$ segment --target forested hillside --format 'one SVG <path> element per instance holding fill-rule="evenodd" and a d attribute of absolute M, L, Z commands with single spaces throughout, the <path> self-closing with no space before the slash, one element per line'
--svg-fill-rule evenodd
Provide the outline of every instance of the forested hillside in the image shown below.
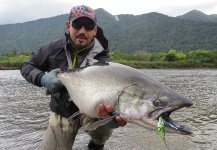
<path fill-rule="evenodd" d="M 217 22 L 200 19 L 195 20 L 186 18 L 186 14 L 181 17 L 171 17 L 161 14 L 155 12 L 151 13 L 134 16 L 135 15 L 120 15 L 114 16 L 103 9 L 97 9 L 96 12 L 99 26 L 101 26 L 104 30 L 105 35 L 109 41 L 111 51 L 119 50 L 123 52 L 132 53 L 137 51 L 156 52 L 167 52 L 172 49 L 179 50 L 188 50 L 207 49 L 212 50 L 217 49 Z M 24 23 L 4 25 L 0 25 L 0 55 L 6 51 L 11 52 L 15 49 L 19 51 L 32 51 L 39 48 L 39 47 L 48 42 L 60 38 L 64 37 L 65 27 L 65 23 L 68 17 L 68 14 L 64 14 L 55 17 L 37 20 Z M 187 16 L 191 15 L 194 12 L 189 12 Z M 216 17 L 216 15 L 206 17 L 210 17 Z"/>

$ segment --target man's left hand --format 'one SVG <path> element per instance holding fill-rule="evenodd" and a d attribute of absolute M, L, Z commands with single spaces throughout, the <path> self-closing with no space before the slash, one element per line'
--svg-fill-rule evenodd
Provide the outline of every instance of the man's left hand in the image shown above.
<path fill-rule="evenodd" d="M 105 106 L 104 104 L 99 104 L 99 106 L 97 108 L 97 112 L 99 117 L 106 117 L 110 114 L 109 113 L 113 111 L 112 106 L 110 105 Z M 119 116 L 118 116 L 115 118 L 119 126 L 123 126 L 122 127 L 126 125 L 126 121 L 125 121 Z"/>

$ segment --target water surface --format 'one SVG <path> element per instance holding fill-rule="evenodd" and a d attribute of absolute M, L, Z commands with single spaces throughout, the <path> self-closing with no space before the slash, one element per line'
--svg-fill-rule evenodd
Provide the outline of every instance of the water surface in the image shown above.
<path fill-rule="evenodd" d="M 193 101 L 194 105 L 189 108 L 184 108 L 173 113 L 172 118 L 182 124 L 185 124 L 191 127 L 193 131 L 192 135 L 188 136 L 172 134 L 166 134 L 166 142 L 170 150 L 217 150 L 217 102 L 216 98 L 217 94 L 217 70 L 201 69 L 182 70 L 174 69 L 148 69 L 143 71 L 152 77 L 156 79 L 183 95 L 189 98 Z M 39 88 L 28 83 L 23 79 L 18 70 L 8 70 L 6 71 L 0 71 L 0 149 L 5 150 L 29 150 L 38 149 L 43 139 L 43 135 L 46 129 L 49 117 L 49 96 L 45 96 L 45 88 Z M 114 133 L 105 146 L 105 150 L 140 150 L 144 149 L 151 150 L 165 150 L 166 147 L 162 139 L 157 136 L 156 132 L 137 126 L 138 125 L 127 124 L 125 127 L 116 129 Z M 85 150 L 90 137 L 80 130 L 72 150 Z"/>

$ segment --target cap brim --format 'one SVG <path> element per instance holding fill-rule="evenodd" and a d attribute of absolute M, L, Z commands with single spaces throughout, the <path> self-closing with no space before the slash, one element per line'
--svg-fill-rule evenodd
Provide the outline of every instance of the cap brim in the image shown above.
<path fill-rule="evenodd" d="M 79 16 L 77 17 L 71 18 L 70 21 L 72 21 L 72 22 L 77 19 L 80 18 L 89 18 L 91 20 L 97 25 L 97 24 L 91 17 L 85 16 Z"/>

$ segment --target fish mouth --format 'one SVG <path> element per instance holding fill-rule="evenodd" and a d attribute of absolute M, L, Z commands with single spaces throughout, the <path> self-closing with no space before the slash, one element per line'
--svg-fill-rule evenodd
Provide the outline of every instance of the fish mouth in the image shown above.
<path fill-rule="evenodd" d="M 165 131 L 167 132 L 180 134 L 184 135 L 188 135 L 192 134 L 192 132 L 190 128 L 184 125 L 182 125 L 175 121 L 170 118 L 171 113 L 174 112 L 174 111 L 180 109 L 178 108 L 170 108 L 164 109 L 166 108 L 162 109 L 164 108 L 159 108 L 155 110 L 150 113 L 149 117 L 157 122 L 158 122 L 160 116 L 161 117 L 162 117 L 163 122 L 165 127 Z"/>

